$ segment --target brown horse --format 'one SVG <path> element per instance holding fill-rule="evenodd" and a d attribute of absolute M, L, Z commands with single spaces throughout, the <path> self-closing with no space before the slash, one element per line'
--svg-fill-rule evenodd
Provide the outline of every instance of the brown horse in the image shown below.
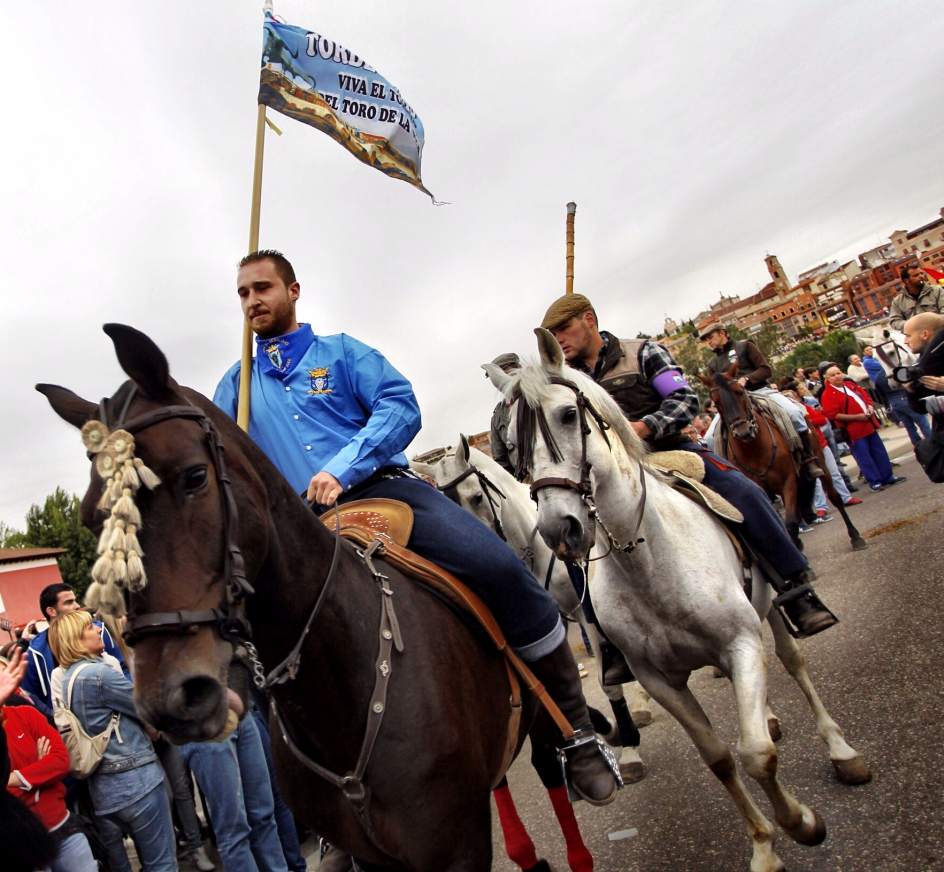
<path fill-rule="evenodd" d="M 161 483 L 137 493 L 138 530 L 147 576 L 124 592 L 129 611 L 129 640 L 135 645 L 135 698 L 144 719 L 179 742 L 206 740 L 222 734 L 229 719 L 246 712 L 249 680 L 272 679 L 273 749 L 280 785 L 297 818 L 358 859 L 359 867 L 370 872 L 484 872 L 492 867 L 489 790 L 500 781 L 509 747 L 516 753 L 534 719 L 535 702 L 526 694 L 520 724 L 512 734 L 509 678 L 501 656 L 435 597 L 374 557 L 382 577 L 349 545 L 323 526 L 258 448 L 211 401 L 171 379 L 165 357 L 151 339 L 127 326 L 105 325 L 129 380 L 110 399 L 94 404 L 59 386 L 37 385 L 60 417 L 77 427 L 99 419 L 113 435 L 120 428 L 134 435 L 133 455 L 156 474 Z M 92 527 L 105 486 L 97 463 L 83 502 L 83 521 Z"/>
<path fill-rule="evenodd" d="M 800 506 L 811 503 L 813 483 L 800 473 L 786 438 L 775 423 L 752 403 L 750 395 L 737 381 L 738 366 L 735 362 L 725 373 L 714 373 L 713 378 L 700 376 L 719 412 L 725 431 L 728 456 L 744 473 L 764 489 L 771 497 L 780 496 L 784 505 L 786 526 L 798 547 L 802 548 L 798 533 L 801 520 Z M 832 479 L 827 474 L 822 480 L 826 495 L 839 512 L 845 524 L 853 550 L 863 550 L 867 545 L 851 521 L 841 498 L 835 489 Z M 822 450 L 817 444 L 817 459 L 821 468 L 826 468 Z"/>

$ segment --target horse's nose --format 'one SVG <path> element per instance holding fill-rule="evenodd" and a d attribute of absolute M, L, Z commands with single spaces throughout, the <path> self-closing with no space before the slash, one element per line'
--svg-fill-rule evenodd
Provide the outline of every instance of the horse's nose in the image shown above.
<path fill-rule="evenodd" d="M 182 682 L 167 695 L 167 713 L 179 720 L 200 722 L 218 713 L 223 705 L 223 686 L 212 676 L 199 675 L 187 679 Z"/>
<path fill-rule="evenodd" d="M 583 548 L 584 529 L 580 521 L 574 515 L 566 515 L 561 522 L 560 536 L 561 550 L 569 555 L 580 554 Z"/>

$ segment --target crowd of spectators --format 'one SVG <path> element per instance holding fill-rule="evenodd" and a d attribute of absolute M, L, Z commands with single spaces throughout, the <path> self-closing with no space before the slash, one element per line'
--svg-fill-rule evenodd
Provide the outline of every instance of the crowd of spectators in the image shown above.
<path fill-rule="evenodd" d="M 17 814 L 0 807 L 4 840 L 25 841 L 8 872 L 97 872 L 131 872 L 132 855 L 143 872 L 162 872 L 184 868 L 209 872 L 217 867 L 203 833 L 211 838 L 223 872 L 300 872 L 307 869 L 295 821 L 279 795 L 272 768 L 265 700 L 259 697 L 234 731 L 219 741 L 173 745 L 138 717 L 133 700 L 133 655 L 121 641 L 120 626 L 99 620 L 81 606 L 69 585 L 55 584 L 43 589 L 40 600 L 41 621 L 30 621 L 17 639 L 3 647 L 0 698 L 4 745 L 0 750 L 0 766 L 8 783 L 5 800 Z M 60 733 L 66 708 L 89 737 L 108 734 L 98 767 L 86 779 L 73 778 L 74 762 Z"/>

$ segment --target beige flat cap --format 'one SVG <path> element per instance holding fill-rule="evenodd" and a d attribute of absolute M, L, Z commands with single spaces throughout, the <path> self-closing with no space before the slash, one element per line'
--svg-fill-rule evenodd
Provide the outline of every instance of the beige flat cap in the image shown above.
<path fill-rule="evenodd" d="M 699 337 L 701 340 L 705 340 L 713 333 L 717 331 L 722 331 L 727 332 L 725 327 L 719 322 L 711 322 L 704 329 L 700 331 Z"/>
<path fill-rule="evenodd" d="M 577 293 L 570 293 L 557 298 L 550 306 L 544 316 L 541 327 L 550 331 L 558 328 L 571 318 L 579 315 L 588 310 L 593 310 L 593 306 L 587 297 Z"/>

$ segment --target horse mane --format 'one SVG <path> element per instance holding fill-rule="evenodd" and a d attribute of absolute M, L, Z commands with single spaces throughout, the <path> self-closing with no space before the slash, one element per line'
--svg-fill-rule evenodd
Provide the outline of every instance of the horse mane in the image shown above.
<path fill-rule="evenodd" d="M 616 436 L 622 451 L 617 453 L 617 459 L 621 467 L 627 469 L 644 460 L 648 452 L 648 448 L 632 427 L 615 401 L 605 389 L 584 373 L 565 365 L 561 368 L 559 376 L 574 383 L 587 398 Z M 547 427 L 546 418 L 542 415 L 528 415 L 524 413 L 523 406 L 535 412 L 549 399 L 551 390 L 555 386 L 551 379 L 552 374 L 539 364 L 525 365 L 505 386 L 505 395 L 510 400 L 520 397 L 525 402 L 519 405 L 518 425 L 524 419 L 526 433 L 519 430 L 517 435 L 519 467 L 526 461 L 530 468 L 534 436 L 533 420 L 535 416 L 546 442 L 548 434 L 544 432 Z M 548 444 L 553 454 L 557 448 L 552 436 Z"/>

